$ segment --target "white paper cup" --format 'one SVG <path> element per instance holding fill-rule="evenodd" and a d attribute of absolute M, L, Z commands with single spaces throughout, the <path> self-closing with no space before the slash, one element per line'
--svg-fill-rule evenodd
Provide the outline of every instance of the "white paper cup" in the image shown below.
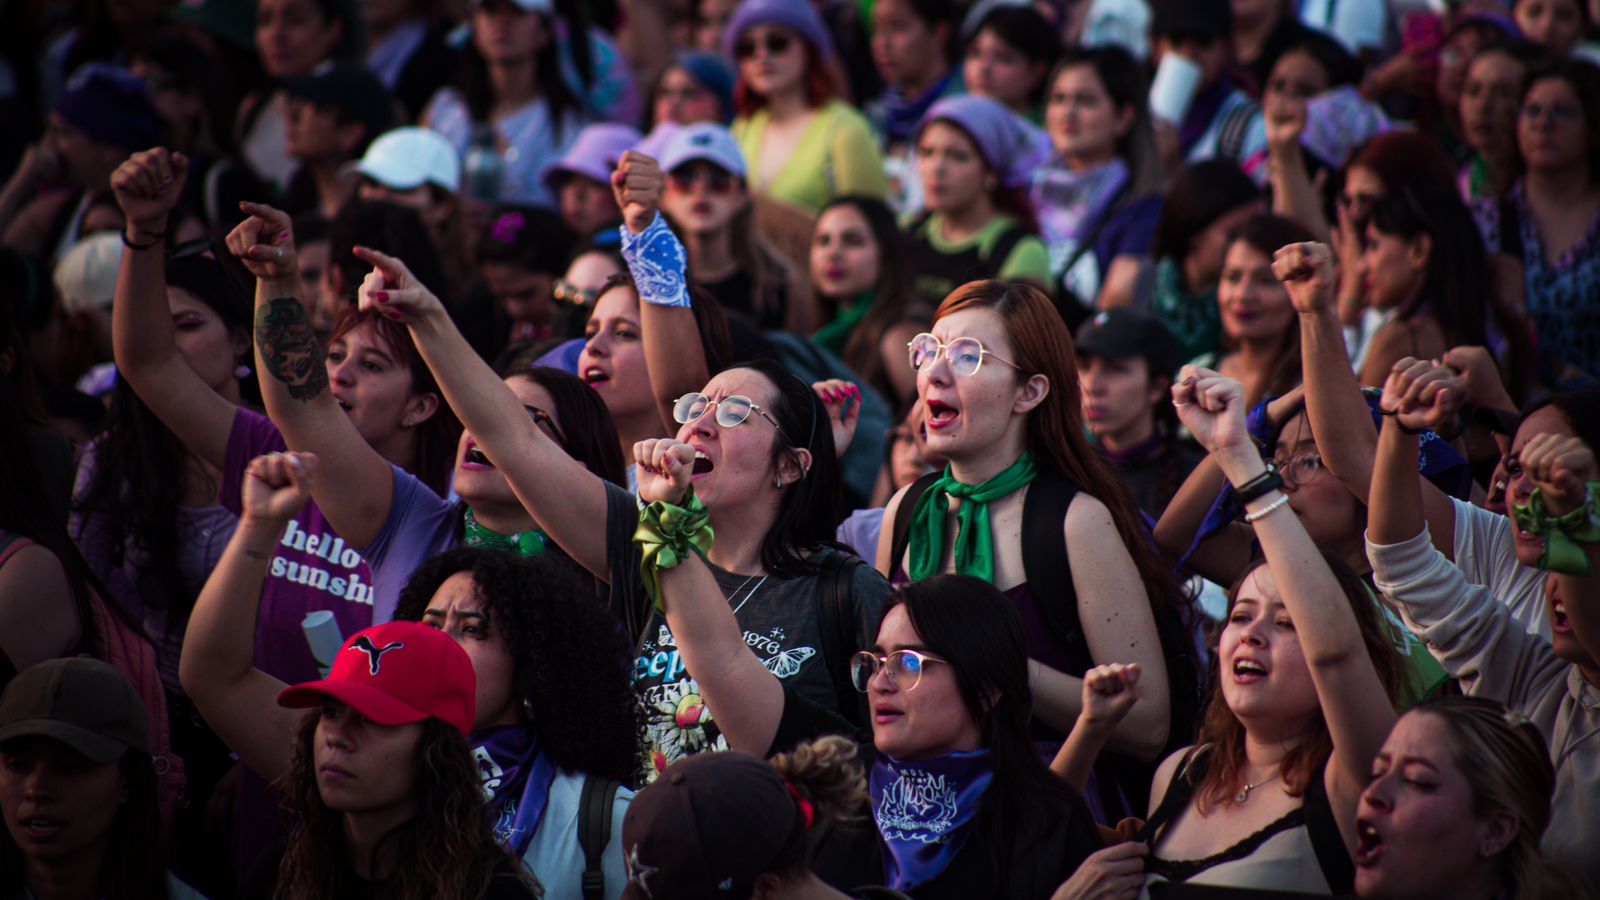
<path fill-rule="evenodd" d="M 344 640 L 337 622 L 332 612 L 327 610 L 317 610 L 306 614 L 302 622 L 302 628 L 311 651 L 323 678 L 327 678 Z"/>
<path fill-rule="evenodd" d="M 1163 55 L 1151 87 L 1149 98 L 1151 114 L 1173 124 L 1181 124 L 1200 85 L 1202 70 L 1198 64 L 1176 53 L 1168 52 Z"/>

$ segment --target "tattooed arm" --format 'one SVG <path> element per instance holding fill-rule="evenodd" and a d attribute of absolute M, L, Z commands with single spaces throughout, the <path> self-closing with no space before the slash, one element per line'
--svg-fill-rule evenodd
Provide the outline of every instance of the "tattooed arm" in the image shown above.
<path fill-rule="evenodd" d="M 257 278 L 254 321 L 255 348 L 261 388 L 268 412 L 290 449 L 318 454 L 322 476 L 312 494 L 322 513 L 350 546 L 362 550 L 377 536 L 391 511 L 394 478 L 388 461 L 369 445 L 335 398 L 325 352 L 317 340 L 304 305 L 289 217 L 272 207 L 246 203 L 240 207 L 251 216 L 228 235 L 227 246 Z"/>

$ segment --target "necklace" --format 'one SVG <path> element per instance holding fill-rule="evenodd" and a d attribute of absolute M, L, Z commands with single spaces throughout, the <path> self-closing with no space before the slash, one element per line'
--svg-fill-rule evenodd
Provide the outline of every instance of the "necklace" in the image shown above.
<path fill-rule="evenodd" d="M 762 575 L 761 580 L 754 585 L 745 595 L 743 599 L 733 608 L 733 612 L 736 616 L 743 607 L 763 585 L 769 575 Z M 751 574 L 737 589 L 729 595 L 728 602 L 732 603 L 734 598 L 738 595 L 739 591 L 744 589 L 756 576 Z"/>
<path fill-rule="evenodd" d="M 1253 784 L 1247 784 L 1234 796 L 1233 801 L 1236 806 L 1242 806 L 1247 803 L 1253 790 L 1266 784 L 1278 778 L 1281 774 L 1281 770 L 1269 777 Z"/>

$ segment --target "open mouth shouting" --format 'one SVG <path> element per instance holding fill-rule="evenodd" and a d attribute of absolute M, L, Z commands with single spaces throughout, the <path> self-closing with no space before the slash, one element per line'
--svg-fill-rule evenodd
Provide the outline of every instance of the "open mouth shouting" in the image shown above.
<path fill-rule="evenodd" d="M 1233 667 L 1233 676 L 1235 684 L 1251 684 L 1264 679 L 1268 674 L 1267 669 L 1257 661 L 1249 658 L 1236 658 Z"/>
<path fill-rule="evenodd" d="M 606 370 L 598 366 L 591 365 L 582 369 L 581 378 L 593 388 L 599 388 L 609 384 L 610 376 Z"/>
<path fill-rule="evenodd" d="M 1386 853 L 1386 844 L 1376 826 L 1368 821 L 1358 819 L 1357 828 L 1358 844 L 1354 860 L 1356 867 L 1369 868 L 1376 865 Z"/>
<path fill-rule="evenodd" d="M 469 438 L 462 456 L 461 469 L 468 471 L 492 471 L 496 468 L 474 441 Z"/>
<path fill-rule="evenodd" d="M 927 426 L 932 430 L 941 430 L 953 425 L 959 417 L 960 413 L 957 408 L 939 400 L 929 399 L 925 404 L 929 412 Z"/>
<path fill-rule="evenodd" d="M 691 481 L 697 480 L 701 477 L 712 472 L 715 467 L 714 461 L 701 449 L 696 447 L 691 477 Z"/>

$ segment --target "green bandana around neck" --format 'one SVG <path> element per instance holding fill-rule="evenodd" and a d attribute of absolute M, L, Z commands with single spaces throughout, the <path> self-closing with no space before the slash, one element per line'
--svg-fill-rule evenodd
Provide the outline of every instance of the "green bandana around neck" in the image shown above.
<path fill-rule="evenodd" d="M 548 538 L 541 530 L 535 529 L 520 532 L 508 536 L 493 530 L 477 522 L 472 510 L 468 509 L 464 515 L 465 530 L 463 540 L 465 546 L 476 548 L 498 550 L 526 558 L 542 555 L 546 551 Z"/>
<path fill-rule="evenodd" d="M 837 356 L 842 356 L 844 348 L 853 332 L 871 309 L 874 298 L 873 292 L 867 292 L 860 295 L 848 305 L 841 304 L 834 319 L 819 328 L 812 337 L 813 342 L 825 348 Z"/>
<path fill-rule="evenodd" d="M 989 480 L 977 485 L 967 485 L 956 480 L 950 468 L 921 495 L 913 512 L 908 576 L 915 582 L 937 575 L 942 569 L 949 497 L 954 497 L 962 501 L 957 513 L 958 530 L 954 548 L 955 569 L 958 574 L 969 575 L 993 583 L 995 572 L 992 534 L 988 507 L 990 502 L 1006 497 L 1032 482 L 1038 474 L 1031 452 L 1024 452 L 1012 465 Z"/>

